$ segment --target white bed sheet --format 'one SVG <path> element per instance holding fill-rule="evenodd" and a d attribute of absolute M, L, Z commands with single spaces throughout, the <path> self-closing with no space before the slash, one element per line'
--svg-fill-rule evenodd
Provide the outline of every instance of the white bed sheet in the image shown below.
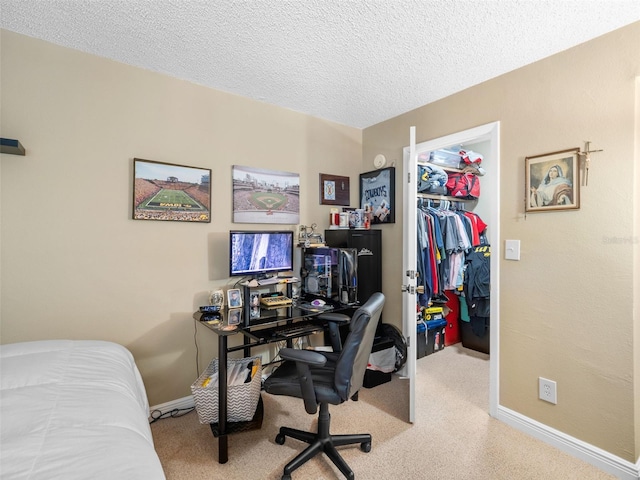
<path fill-rule="evenodd" d="M 154 448 L 151 430 L 148 422 L 149 406 L 143 382 L 130 352 L 118 344 L 101 341 L 54 340 L 0 345 L 0 477 L 4 480 L 104 479 L 133 480 L 166 479 Z"/>

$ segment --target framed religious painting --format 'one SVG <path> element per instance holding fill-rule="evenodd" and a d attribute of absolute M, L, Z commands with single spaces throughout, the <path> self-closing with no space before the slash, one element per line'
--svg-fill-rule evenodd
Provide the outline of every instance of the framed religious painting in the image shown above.
<path fill-rule="evenodd" d="M 545 154 L 525 157 L 525 212 L 535 212 L 580 209 L 580 184 L 579 147 Z"/>
<path fill-rule="evenodd" d="M 371 224 L 378 224 L 395 223 L 395 212 L 396 208 L 395 199 L 395 167 L 394 166 L 360 174 L 360 208 L 371 212 Z"/>

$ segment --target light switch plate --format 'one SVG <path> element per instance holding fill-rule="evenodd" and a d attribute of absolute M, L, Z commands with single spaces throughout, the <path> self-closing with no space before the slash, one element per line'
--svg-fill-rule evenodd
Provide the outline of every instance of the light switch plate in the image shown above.
<path fill-rule="evenodd" d="M 520 260 L 520 240 L 505 240 L 505 260 Z"/>

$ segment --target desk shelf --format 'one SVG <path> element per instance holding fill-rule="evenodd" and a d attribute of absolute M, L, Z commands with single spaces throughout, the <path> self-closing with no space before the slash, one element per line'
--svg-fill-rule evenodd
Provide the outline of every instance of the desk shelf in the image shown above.
<path fill-rule="evenodd" d="M 244 432 L 261 428 L 264 415 L 264 407 L 262 397 L 260 397 L 253 420 L 242 422 L 227 422 L 225 435 Z M 218 423 L 211 423 L 210 426 L 213 434 L 215 438 L 219 438 L 221 434 Z"/>

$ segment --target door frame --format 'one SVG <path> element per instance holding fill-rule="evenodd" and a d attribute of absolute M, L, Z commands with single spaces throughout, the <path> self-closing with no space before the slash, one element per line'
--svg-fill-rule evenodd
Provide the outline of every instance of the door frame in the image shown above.
<path fill-rule="evenodd" d="M 406 176 L 416 171 L 418 154 L 460 144 L 466 145 L 485 141 L 489 141 L 489 154 L 483 162 L 487 175 L 482 177 L 483 200 L 488 208 L 488 240 L 491 246 L 490 315 L 490 363 L 489 386 L 489 414 L 493 417 L 497 416 L 499 403 L 500 327 L 499 308 L 500 300 L 499 296 L 501 247 L 500 237 L 500 121 L 490 123 L 423 142 L 415 145 L 415 127 L 410 128 L 410 145 L 402 150 Z M 415 418 L 415 361 L 415 343 L 416 339 L 415 324 L 415 312 L 411 315 L 410 309 L 403 307 L 403 333 L 408 340 L 410 347 L 407 362 L 411 362 L 406 370 L 409 381 L 409 421 L 413 422 Z M 416 184 L 412 182 L 404 182 L 404 208 L 415 211 L 417 200 L 417 189 L 407 188 L 408 184 Z M 403 251 L 416 251 L 415 228 L 412 232 L 405 227 L 403 231 Z M 403 286 L 406 281 L 404 276 L 409 265 L 403 264 Z M 405 222 L 409 213 L 405 213 Z"/>

